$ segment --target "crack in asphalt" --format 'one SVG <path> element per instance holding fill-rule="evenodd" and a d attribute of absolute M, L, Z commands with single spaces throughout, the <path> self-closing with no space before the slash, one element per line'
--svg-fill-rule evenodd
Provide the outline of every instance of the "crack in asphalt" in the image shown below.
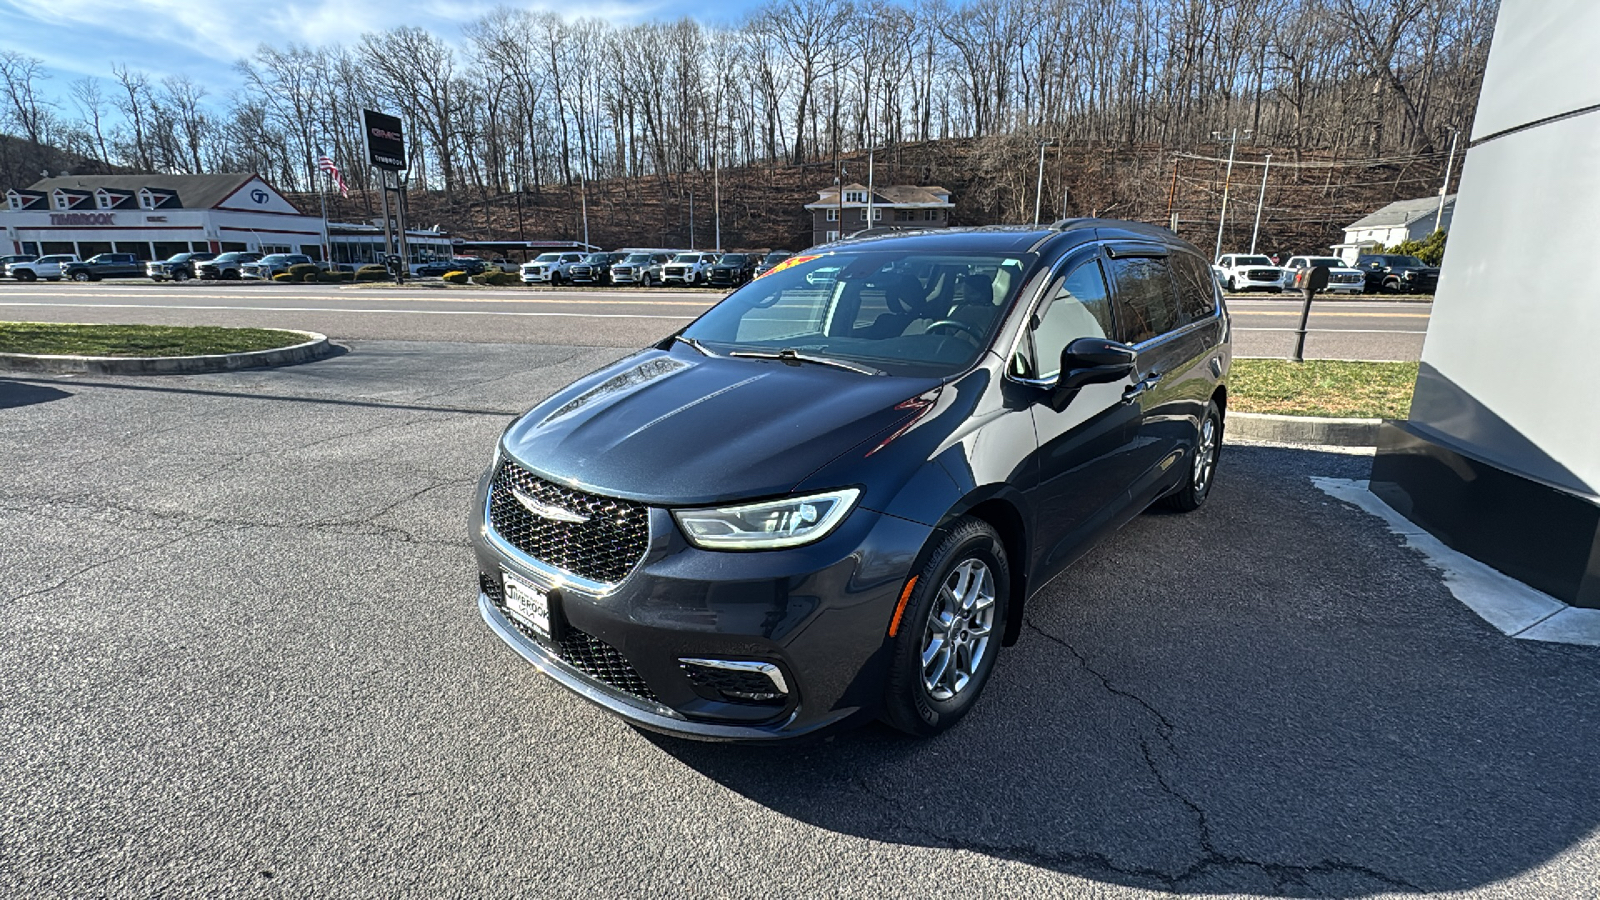
<path fill-rule="evenodd" d="M 1197 839 L 1202 855 L 1186 869 L 1175 875 L 1111 865 L 1113 871 L 1137 877 L 1156 877 L 1169 890 L 1218 871 L 1233 868 L 1247 868 L 1259 871 L 1273 879 L 1276 891 L 1283 893 L 1291 889 L 1311 889 L 1306 877 L 1310 875 L 1356 874 L 1392 887 L 1421 893 L 1424 889 L 1399 877 L 1373 868 L 1339 860 L 1326 860 L 1310 865 L 1268 862 L 1221 852 L 1215 844 L 1211 822 L 1204 806 L 1173 785 L 1157 760 L 1149 741 L 1141 736 L 1139 746 L 1142 759 L 1161 790 L 1188 810 L 1195 820 Z M 1156 722 L 1156 734 L 1169 753 L 1180 755 L 1173 737 L 1175 725 L 1153 704 L 1129 690 L 1117 687 L 1107 675 L 1092 666 L 1086 656 L 1064 639 L 1045 630 L 1032 621 L 1024 619 L 1024 624 L 1032 631 L 1064 649 L 1076 659 L 1084 671 L 1094 677 L 1109 694 L 1131 701 L 1147 712 Z M 1094 862 L 1098 854 L 1091 854 L 1088 861 Z"/>
<path fill-rule="evenodd" d="M 61 578 L 53 584 L 7 598 L 3 602 L 8 605 L 27 599 L 48 594 L 60 589 L 75 579 L 115 562 L 163 549 L 189 539 L 198 533 L 198 529 L 182 533 L 173 539 L 151 546 L 128 551 L 84 566 Z"/>

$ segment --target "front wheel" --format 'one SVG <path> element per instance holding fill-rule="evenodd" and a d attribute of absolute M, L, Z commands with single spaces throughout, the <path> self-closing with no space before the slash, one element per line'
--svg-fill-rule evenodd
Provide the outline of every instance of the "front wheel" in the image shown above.
<path fill-rule="evenodd" d="M 172 273 L 172 280 L 175 282 L 183 282 L 189 280 L 190 276 L 186 270 L 178 269 Z"/>
<path fill-rule="evenodd" d="M 1233 293 L 1237 291 L 1235 278 L 1230 276 L 1226 282 L 1226 292 Z"/>
<path fill-rule="evenodd" d="M 90 273 L 79 271 L 81 272 L 76 272 L 71 276 L 73 281 L 78 282 L 87 282 L 91 280 Z"/>
<path fill-rule="evenodd" d="M 1207 404 L 1206 411 L 1198 427 L 1188 475 L 1183 484 L 1162 500 L 1163 506 L 1182 512 L 1189 512 L 1199 508 L 1206 501 L 1212 486 L 1220 453 L 1224 425 L 1223 416 L 1214 400 Z"/>
<path fill-rule="evenodd" d="M 991 675 L 1004 633 L 1010 586 L 1008 559 L 999 534 L 984 521 L 968 517 L 956 522 L 915 577 L 908 600 L 891 624 L 893 651 L 885 698 L 884 719 L 895 728 L 915 736 L 930 737 L 950 728 L 972 709 Z"/>

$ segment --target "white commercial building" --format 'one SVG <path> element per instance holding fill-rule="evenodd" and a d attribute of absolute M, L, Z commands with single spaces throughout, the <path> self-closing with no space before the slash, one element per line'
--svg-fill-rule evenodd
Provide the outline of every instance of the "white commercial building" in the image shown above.
<path fill-rule="evenodd" d="M 300 253 L 317 260 L 354 263 L 377 262 L 383 251 L 383 230 L 369 225 L 330 224 L 317 217 L 305 215 L 260 176 L 253 174 L 217 174 L 213 175 L 171 175 L 63 176 L 43 179 L 27 188 L 5 191 L 6 207 L 0 214 L 0 251 L 9 254 L 75 254 L 81 259 L 103 252 L 131 253 L 143 260 L 163 259 L 177 253 L 193 251 L 227 252 Z M 449 236 L 439 232 L 409 231 L 407 244 L 413 263 L 451 254 Z"/>
<path fill-rule="evenodd" d="M 1344 228 L 1345 239 L 1343 243 L 1333 245 L 1332 249 L 1347 263 L 1353 263 L 1358 255 L 1380 245 L 1391 248 L 1406 241 L 1421 241 L 1432 235 L 1435 230 L 1450 231 L 1456 200 L 1456 195 L 1445 196 L 1442 207 L 1438 196 L 1392 202 Z"/>

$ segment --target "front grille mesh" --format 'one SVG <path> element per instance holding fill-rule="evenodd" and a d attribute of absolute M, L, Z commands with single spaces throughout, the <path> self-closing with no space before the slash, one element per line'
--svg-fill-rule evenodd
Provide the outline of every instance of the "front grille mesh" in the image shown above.
<path fill-rule="evenodd" d="M 529 557 L 585 579 L 610 585 L 622 581 L 642 558 L 649 543 L 648 508 L 642 504 L 590 494 L 542 480 L 511 460 L 502 460 L 493 480 L 489 508 L 489 524 L 503 538 Z M 543 504 L 586 517 L 587 521 L 580 523 L 563 522 L 536 515 L 518 501 L 512 489 Z"/>
<path fill-rule="evenodd" d="M 618 691 L 651 702 L 659 702 L 659 697 L 653 692 L 634 668 L 618 650 L 601 640 L 567 624 L 559 644 L 523 625 L 517 618 L 506 613 L 503 584 L 499 576 L 479 572 L 480 587 L 505 617 L 519 632 L 550 650 L 569 666 Z"/>

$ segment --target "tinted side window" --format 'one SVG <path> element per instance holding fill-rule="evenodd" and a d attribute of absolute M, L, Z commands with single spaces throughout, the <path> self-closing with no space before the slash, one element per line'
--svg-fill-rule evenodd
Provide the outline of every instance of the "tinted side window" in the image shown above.
<path fill-rule="evenodd" d="M 1168 260 L 1164 258 L 1144 257 L 1114 259 L 1110 263 L 1110 275 L 1116 287 L 1116 315 L 1120 341 L 1131 344 L 1137 344 L 1165 333 L 1179 326 L 1180 322 Z"/>
<path fill-rule="evenodd" d="M 1091 260 L 1076 267 L 1053 287 L 1047 301 L 1036 314 L 1039 322 L 1033 334 L 1038 378 L 1052 378 L 1059 372 L 1062 350 L 1073 340 L 1085 337 L 1109 337 L 1113 332 L 1109 300 L 1099 261 Z"/>
<path fill-rule="evenodd" d="M 1176 253 L 1169 259 L 1176 280 L 1179 297 L 1180 324 L 1187 324 L 1210 316 L 1216 311 L 1216 285 L 1210 269 L 1199 258 L 1183 253 Z"/>

